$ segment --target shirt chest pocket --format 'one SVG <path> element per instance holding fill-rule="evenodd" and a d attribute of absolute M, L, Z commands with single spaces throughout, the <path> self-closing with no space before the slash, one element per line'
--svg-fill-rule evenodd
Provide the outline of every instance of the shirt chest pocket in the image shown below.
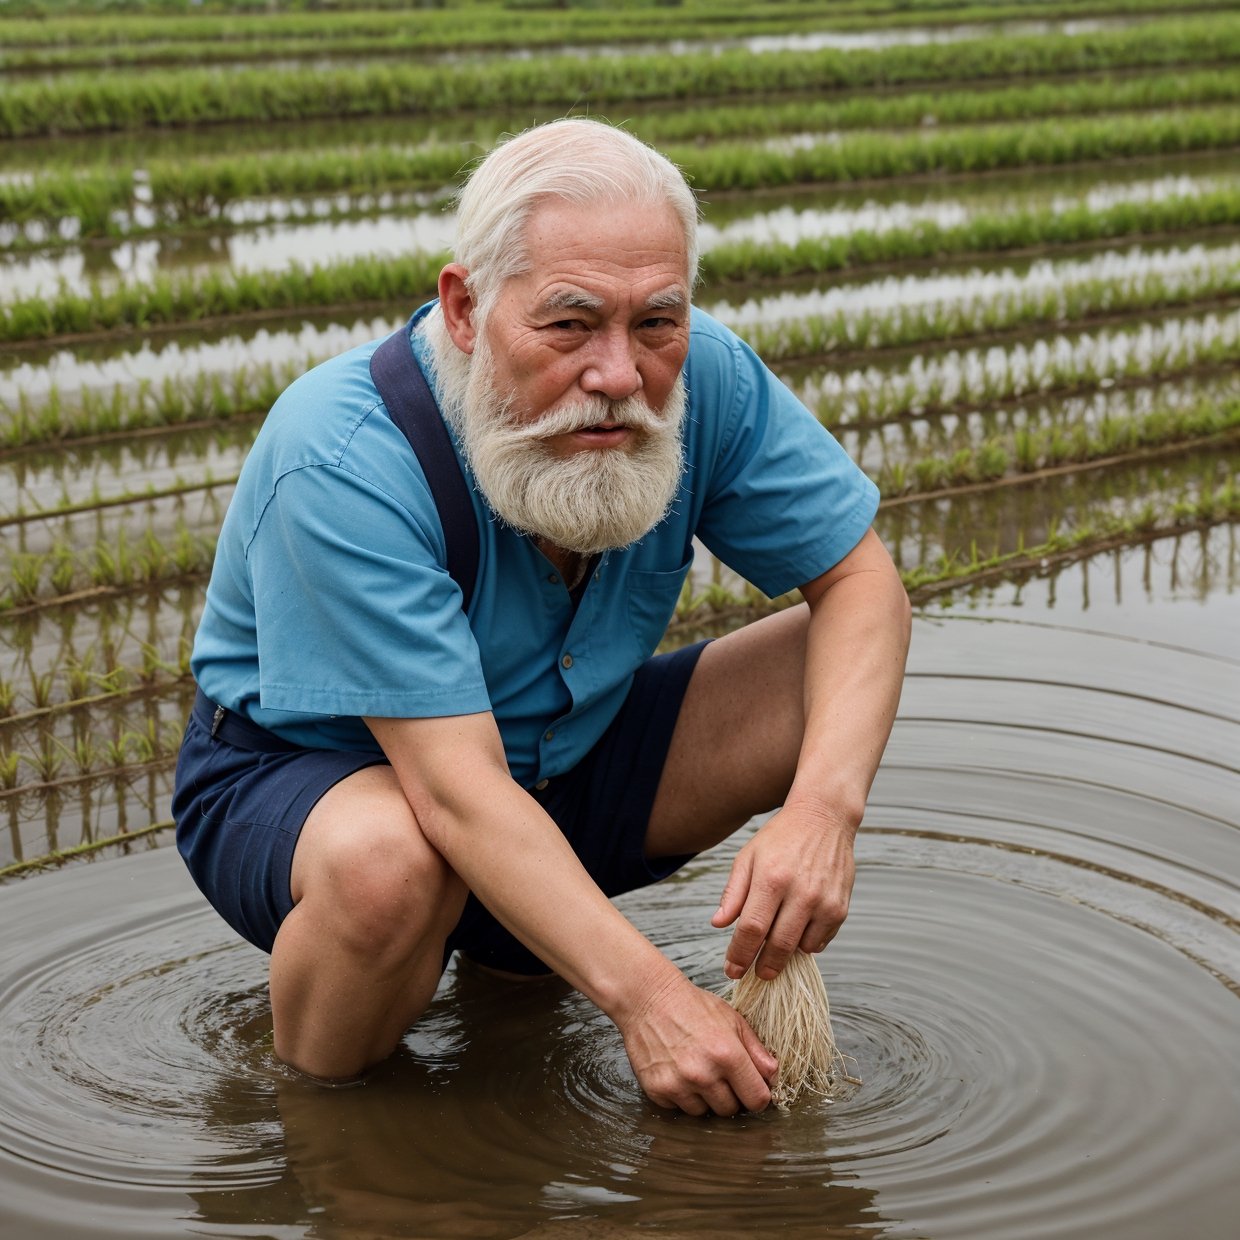
<path fill-rule="evenodd" d="M 673 615 L 693 558 L 691 553 L 681 566 L 669 571 L 632 570 L 627 577 L 630 636 L 641 660 L 648 658 L 658 646 Z"/>

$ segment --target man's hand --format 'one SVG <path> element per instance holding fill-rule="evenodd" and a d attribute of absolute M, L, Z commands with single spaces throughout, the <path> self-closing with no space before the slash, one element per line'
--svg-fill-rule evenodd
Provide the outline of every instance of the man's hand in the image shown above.
<path fill-rule="evenodd" d="M 726 955 L 725 972 L 731 979 L 739 979 L 757 957 L 759 976 L 768 980 L 778 975 L 794 951 L 820 952 L 834 937 L 846 917 L 855 874 L 853 847 L 856 825 L 822 811 L 788 804 L 765 824 L 738 853 L 712 924 L 721 928 L 737 923 Z"/>
<path fill-rule="evenodd" d="M 741 1110 L 762 1111 L 770 1102 L 770 1085 L 778 1065 L 742 1017 L 722 999 L 691 984 L 681 974 L 653 992 L 632 1017 L 618 1019 L 629 1059 L 642 1089 L 657 1106 L 679 1109 L 692 1115 L 733 1115 Z"/>

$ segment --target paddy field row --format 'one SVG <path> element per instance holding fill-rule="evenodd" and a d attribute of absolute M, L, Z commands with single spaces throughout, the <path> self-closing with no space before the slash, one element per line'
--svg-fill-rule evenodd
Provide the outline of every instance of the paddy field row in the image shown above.
<path fill-rule="evenodd" d="M 631 47 L 632 10 L 521 13 L 487 24 L 471 4 L 423 16 L 408 10 L 254 13 L 68 15 L 51 3 L 46 21 L 1 20 L 0 169 L 0 650 L 0 800 L 10 823 L 0 871 L 120 840 L 146 847 L 167 819 L 172 765 L 191 686 L 187 660 L 217 531 L 239 467 L 272 399 L 306 365 L 390 330 L 432 291 L 453 227 L 448 197 L 469 163 L 503 131 L 571 109 L 624 120 L 684 166 L 704 204 L 701 305 L 744 334 L 877 481 L 883 497 L 877 523 L 915 599 L 958 598 L 1133 553 L 1189 581 L 1235 562 L 1240 456 L 1240 187 L 1234 168 L 1240 19 L 1228 5 L 1067 1 L 1016 6 L 848 0 L 824 19 L 805 4 L 700 4 L 642 9 L 641 36 L 683 40 L 666 56 Z M 677 609 L 671 640 L 735 624 L 788 600 L 766 600 L 702 554 Z M 306 55 L 309 38 L 325 44 L 313 71 L 274 62 Z"/>

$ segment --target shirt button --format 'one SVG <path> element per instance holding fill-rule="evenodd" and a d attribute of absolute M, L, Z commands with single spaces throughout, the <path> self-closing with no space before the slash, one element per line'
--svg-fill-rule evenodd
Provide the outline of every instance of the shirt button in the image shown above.
<path fill-rule="evenodd" d="M 541 791 L 547 789 L 550 780 L 545 778 L 538 781 L 534 786 L 535 790 Z"/>
<path fill-rule="evenodd" d="M 547 576 L 548 583 L 555 584 L 559 583 L 559 579 L 558 574 L 552 573 Z"/>
<path fill-rule="evenodd" d="M 564 668 L 567 669 L 572 668 L 574 660 L 571 654 L 566 654 L 561 658 L 561 663 Z"/>
<path fill-rule="evenodd" d="M 550 729 L 545 732 L 544 736 L 544 740 L 549 741 L 553 740 L 555 736 L 555 729 Z"/>

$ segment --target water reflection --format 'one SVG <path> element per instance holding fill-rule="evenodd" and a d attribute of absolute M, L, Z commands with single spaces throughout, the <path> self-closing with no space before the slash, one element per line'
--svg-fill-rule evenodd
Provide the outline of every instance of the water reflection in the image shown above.
<path fill-rule="evenodd" d="M 224 265 L 237 270 L 278 270 L 291 263 L 329 263 L 375 254 L 439 253 L 448 250 L 454 237 L 455 216 L 445 205 L 427 206 L 428 195 L 374 194 L 316 199 L 284 198 L 233 202 L 226 207 L 218 231 L 155 237 L 109 245 L 72 246 L 56 253 L 8 255 L 1 266 L 8 298 L 52 295 L 61 283 L 83 290 L 91 280 L 106 285 L 148 281 L 161 272 L 203 273 Z M 768 196 L 747 195 L 744 213 L 737 214 L 711 202 L 699 235 L 702 251 L 740 242 L 792 244 L 802 239 L 911 228 L 924 221 L 945 228 L 961 225 L 980 212 L 1009 209 L 1002 186 L 959 186 L 954 194 L 920 192 L 903 184 L 898 198 L 841 187 L 838 193 L 818 194 L 780 206 L 767 205 Z M 1022 209 L 1064 212 L 1082 207 L 1098 212 L 1125 202 L 1155 202 L 1204 194 L 1235 185 L 1234 178 L 1180 172 L 1134 180 L 1129 176 L 1092 185 L 1084 194 L 1067 193 L 1058 176 L 1053 192 L 1044 185 L 1022 191 Z M 365 218 L 318 218 L 341 214 Z"/>
<path fill-rule="evenodd" d="M 1139 461 L 1102 471 L 1083 471 L 1054 479 L 1054 486 L 1036 478 L 999 488 L 985 488 L 948 495 L 889 502 L 880 512 L 875 524 L 899 568 L 908 569 L 945 562 L 968 562 L 973 550 L 981 559 L 994 555 L 1012 555 L 1044 544 L 1056 534 L 1087 528 L 1107 528 L 1109 522 L 1127 523 L 1135 533 L 1148 513 L 1162 513 L 1181 500 L 1192 502 L 1211 489 L 1220 489 L 1235 480 L 1240 463 L 1240 448 L 1233 444 L 1145 462 Z"/>
<path fill-rule="evenodd" d="M 259 359 L 277 365 L 288 363 L 304 364 L 305 368 L 356 345 L 389 333 L 409 312 L 394 310 L 391 316 L 296 314 L 286 319 L 248 325 L 229 323 L 205 329 L 188 329 L 182 333 L 151 333 L 135 344 L 133 336 L 103 340 L 68 348 L 56 345 L 0 353 L 0 402 L 15 407 L 24 396 L 28 400 L 43 398 L 54 388 L 70 392 L 79 388 L 110 389 L 119 384 L 157 383 L 198 371 L 232 373 Z"/>
<path fill-rule="evenodd" d="M 799 292 L 782 291 L 750 298 L 742 302 L 720 301 L 706 307 L 738 333 L 755 326 L 784 322 L 791 324 L 806 317 L 880 310 L 892 314 L 900 307 L 952 302 L 1000 301 L 1097 281 L 1117 284 L 1116 294 L 1144 279 L 1157 277 L 1168 294 L 1229 268 L 1240 270 L 1240 244 L 1195 245 L 1167 249 L 1132 246 L 1069 259 L 1037 258 L 1015 267 L 1008 264 L 915 274 L 883 276 Z"/>

